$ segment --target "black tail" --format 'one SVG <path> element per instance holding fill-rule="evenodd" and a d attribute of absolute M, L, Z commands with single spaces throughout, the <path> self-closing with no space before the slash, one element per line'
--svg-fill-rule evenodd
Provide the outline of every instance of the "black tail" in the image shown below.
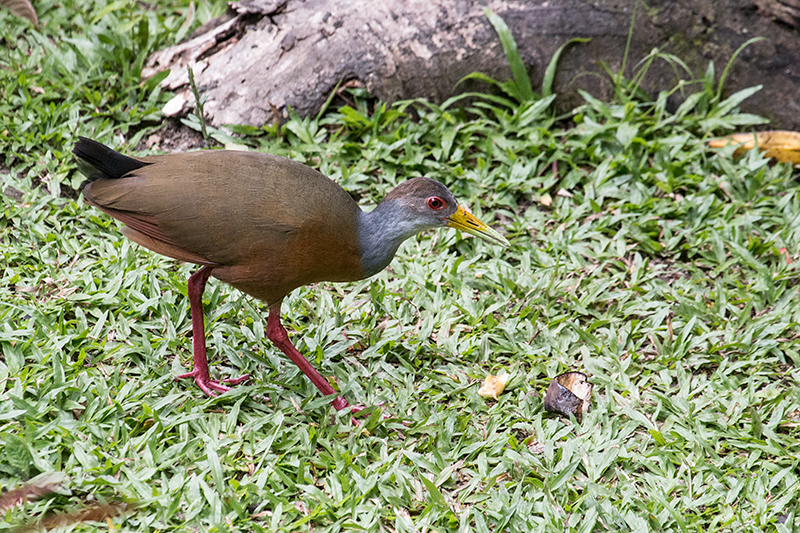
<path fill-rule="evenodd" d="M 80 136 L 79 140 L 73 149 L 73 154 L 79 159 L 78 164 L 79 170 L 88 178 L 88 182 L 101 178 L 108 178 L 113 179 L 120 178 L 135 170 L 150 164 L 122 154 L 96 141 Z"/>

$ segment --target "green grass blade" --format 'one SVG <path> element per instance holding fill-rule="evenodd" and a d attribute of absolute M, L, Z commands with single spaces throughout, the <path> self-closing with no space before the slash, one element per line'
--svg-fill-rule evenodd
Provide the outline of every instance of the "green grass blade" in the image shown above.
<path fill-rule="evenodd" d="M 552 57 L 546 68 L 543 79 L 541 92 L 543 97 L 549 96 L 554 93 L 552 91 L 559 59 L 564 50 L 570 45 L 576 43 L 583 43 L 590 42 L 591 38 L 573 38 L 559 47 Z"/>
<path fill-rule="evenodd" d="M 519 102 L 535 99 L 535 95 L 533 91 L 528 73 L 520 54 L 516 43 L 510 30 L 502 18 L 497 15 L 487 8 L 484 8 L 484 12 L 487 17 L 494 28 L 500 40 L 512 73 L 516 92 L 515 96 Z"/>

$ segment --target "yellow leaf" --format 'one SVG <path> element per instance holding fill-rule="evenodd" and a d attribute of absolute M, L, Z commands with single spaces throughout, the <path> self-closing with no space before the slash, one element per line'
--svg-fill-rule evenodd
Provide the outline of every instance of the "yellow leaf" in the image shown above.
<path fill-rule="evenodd" d="M 481 397 L 488 398 L 498 399 L 498 395 L 502 393 L 506 385 L 510 378 L 509 374 L 505 372 L 496 376 L 488 374 L 478 392 Z"/>
<path fill-rule="evenodd" d="M 779 162 L 789 162 L 795 165 L 800 165 L 800 132 L 776 130 L 772 131 L 734 134 L 709 141 L 709 145 L 713 148 L 721 148 L 731 143 L 741 146 L 735 151 L 735 155 L 741 155 L 745 150 L 749 150 L 756 146 L 767 156 Z"/>

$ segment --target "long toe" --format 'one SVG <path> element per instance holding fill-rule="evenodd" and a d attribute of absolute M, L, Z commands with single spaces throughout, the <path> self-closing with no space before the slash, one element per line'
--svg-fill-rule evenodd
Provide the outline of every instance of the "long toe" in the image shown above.
<path fill-rule="evenodd" d="M 250 378 L 250 374 L 246 374 L 238 378 L 231 378 L 223 379 L 222 382 L 231 385 L 236 385 L 240 384 Z"/>
<path fill-rule="evenodd" d="M 351 415 L 354 415 L 352 420 L 356 426 L 360 425 L 360 423 L 356 417 L 363 418 L 370 415 L 359 415 L 359 413 L 369 407 L 362 405 L 353 405 L 351 411 Z M 375 404 L 374 403 L 374 407 L 381 408 L 381 417 L 383 420 L 396 419 L 400 418 L 396 415 L 382 409 L 386 402 L 379 402 Z M 401 423 L 405 426 L 409 426 L 412 424 L 407 420 L 401 420 Z"/>
<path fill-rule="evenodd" d="M 207 376 L 200 375 L 197 371 L 194 370 L 191 372 L 179 375 L 174 378 L 176 380 L 192 378 L 203 393 L 210 397 L 216 397 L 220 393 L 224 393 L 232 389 L 229 386 L 222 384 L 219 380 L 211 379 Z M 238 384 L 247 379 L 250 375 L 246 375 L 239 378 L 224 380 L 222 381 L 234 385 Z"/>

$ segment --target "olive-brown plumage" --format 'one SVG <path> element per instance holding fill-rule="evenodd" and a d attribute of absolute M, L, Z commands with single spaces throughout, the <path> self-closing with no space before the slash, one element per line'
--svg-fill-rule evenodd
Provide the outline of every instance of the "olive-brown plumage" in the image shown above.
<path fill-rule="evenodd" d="M 193 377 L 200 388 L 209 396 L 230 388 L 209 377 L 205 349 L 202 307 L 203 288 L 210 275 L 266 302 L 270 308 L 266 335 L 292 359 L 324 394 L 335 394 L 332 388 L 292 345 L 280 321 L 280 301 L 295 288 L 318 281 L 354 281 L 374 274 L 387 266 L 402 241 L 424 229 L 450 226 L 505 245 L 505 239 L 463 209 L 443 184 L 426 178 L 409 179 L 390 192 L 373 212 L 365 213 L 342 188 L 322 174 L 298 162 L 269 154 L 231 151 L 204 151 L 134 158 L 123 155 L 95 141 L 81 138 L 73 150 L 88 181 L 83 190 L 85 201 L 124 223 L 123 234 L 133 241 L 163 255 L 203 266 L 189 279 L 189 295 L 193 318 L 194 371 L 179 377 Z M 333 401 L 338 410 L 349 405 L 339 396 Z M 237 383 L 246 377 L 227 382 Z"/>
<path fill-rule="evenodd" d="M 350 281 L 363 278 L 358 242 L 350 237 L 357 233 L 357 205 L 347 193 L 333 181 L 303 164 L 273 155 L 247 152 L 198 151 L 189 153 L 141 158 L 147 165 L 130 173 L 125 179 L 101 179 L 89 183 L 83 190 L 85 201 L 128 224 L 123 233 L 130 239 L 161 254 L 180 260 L 216 266 L 212 275 L 272 305 L 296 287 L 319 281 Z"/>

